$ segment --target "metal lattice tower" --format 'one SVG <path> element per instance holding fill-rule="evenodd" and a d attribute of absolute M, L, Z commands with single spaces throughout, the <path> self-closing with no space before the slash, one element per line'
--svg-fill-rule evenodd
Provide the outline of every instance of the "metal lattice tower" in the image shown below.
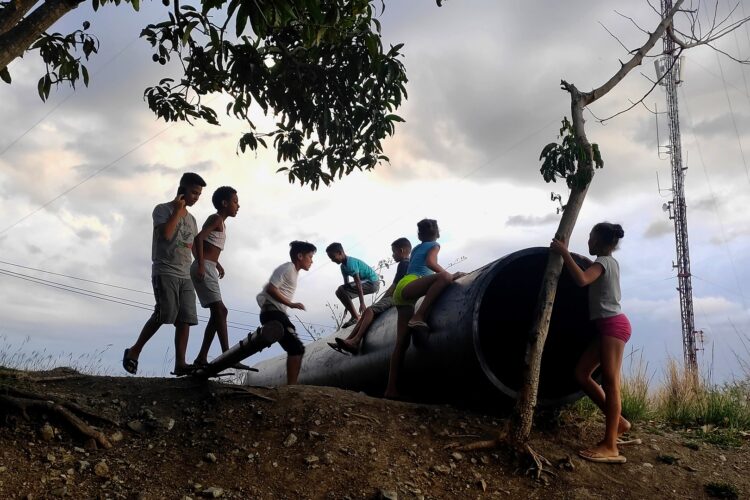
<path fill-rule="evenodd" d="M 687 213 L 684 192 L 684 173 L 687 167 L 683 168 L 677 94 L 677 87 L 680 83 L 680 61 L 675 54 L 675 45 L 672 39 L 665 33 L 663 37 L 663 46 L 664 54 L 656 63 L 658 76 L 663 78 L 660 83 L 665 89 L 668 112 L 669 132 L 669 144 L 667 148 L 671 160 L 672 190 L 673 197 L 666 207 L 674 223 L 676 250 L 676 261 L 673 265 L 677 272 L 681 314 L 683 348 L 685 368 L 696 378 L 698 374 L 696 334 L 694 323 L 694 316 L 688 238 Z M 672 8 L 672 0 L 661 0 L 663 16 Z"/>

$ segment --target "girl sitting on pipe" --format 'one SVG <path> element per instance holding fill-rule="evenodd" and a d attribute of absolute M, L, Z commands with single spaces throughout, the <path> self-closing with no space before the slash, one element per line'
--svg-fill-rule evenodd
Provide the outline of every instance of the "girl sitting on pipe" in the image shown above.
<path fill-rule="evenodd" d="M 391 357 L 388 383 L 384 396 L 390 399 L 398 399 L 400 395 L 397 388 L 399 373 L 411 339 L 411 330 L 422 332 L 429 332 L 430 328 L 426 321 L 427 316 L 434 302 L 446 287 L 456 279 L 464 275 L 464 272 L 449 273 L 438 264 L 437 257 L 441 246 L 436 241 L 440 235 L 437 221 L 433 219 L 423 219 L 417 223 L 420 244 L 413 248 L 407 273 L 396 285 L 393 295 L 393 302 L 397 309 L 397 340 Z M 419 297 L 425 297 L 415 312 L 414 306 Z"/>

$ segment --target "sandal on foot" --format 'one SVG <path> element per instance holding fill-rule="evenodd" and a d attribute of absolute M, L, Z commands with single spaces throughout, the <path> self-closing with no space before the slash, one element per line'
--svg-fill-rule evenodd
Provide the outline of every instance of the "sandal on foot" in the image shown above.
<path fill-rule="evenodd" d="M 605 456 L 599 453 L 594 452 L 587 450 L 582 450 L 578 452 L 579 456 L 584 459 L 593 462 L 600 463 L 604 463 L 621 464 L 626 463 L 627 460 L 625 456 L 621 455 L 613 456 Z"/>
<path fill-rule="evenodd" d="M 345 340 L 337 337 L 335 339 L 337 346 L 345 351 L 349 352 L 351 354 L 355 355 L 359 354 L 359 347 L 352 347 L 352 346 L 345 342 Z"/>
<path fill-rule="evenodd" d="M 170 373 L 178 377 L 190 375 L 194 374 L 197 368 L 193 365 L 189 364 L 183 366 L 175 367 L 174 371 Z"/>
<path fill-rule="evenodd" d="M 327 344 L 334 350 L 342 354 L 346 355 L 350 355 L 351 353 L 341 348 L 337 343 L 333 342 L 328 342 Z"/>
<path fill-rule="evenodd" d="M 638 445 L 642 444 L 642 440 L 639 438 L 632 438 L 634 439 L 626 438 L 618 438 L 616 443 L 618 446 L 629 445 Z"/>
<path fill-rule="evenodd" d="M 126 372 L 133 374 L 137 374 L 138 364 L 138 360 L 129 357 L 130 348 L 125 348 L 124 353 L 122 361 L 122 365 Z"/>
<path fill-rule="evenodd" d="M 429 333 L 430 329 L 429 325 L 423 321 L 418 321 L 412 320 L 408 322 L 408 327 L 420 333 Z"/>

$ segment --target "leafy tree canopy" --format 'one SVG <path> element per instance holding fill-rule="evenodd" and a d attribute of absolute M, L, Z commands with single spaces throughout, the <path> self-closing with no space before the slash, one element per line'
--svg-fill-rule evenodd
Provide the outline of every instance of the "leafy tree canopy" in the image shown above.
<path fill-rule="evenodd" d="M 272 145 L 280 162 L 289 162 L 282 169 L 291 181 L 316 189 L 356 170 L 369 170 L 388 158 L 383 153 L 382 140 L 395 132 L 395 122 L 404 121 L 394 113 L 406 97 L 406 76 L 400 53 L 403 43 L 384 48 L 377 14 L 385 8 L 385 4 L 363 0 L 208 0 L 192 5 L 162 0 L 166 7 L 166 20 L 146 26 L 140 34 L 154 47 L 153 62 L 163 64 L 172 59 L 180 62 L 183 70 L 181 79 L 165 78 L 143 92 L 146 102 L 158 117 L 168 121 L 203 121 L 218 125 L 218 112 L 205 104 L 205 96 L 219 92 L 231 98 L 225 112 L 246 122 L 249 130 L 239 139 L 238 150 L 242 152 Z M 52 86 L 63 82 L 88 84 L 89 74 L 82 61 L 98 51 L 99 40 L 88 32 L 89 22 L 71 34 L 45 33 L 48 26 L 83 0 L 46 0 L 27 15 L 34 5 L 32 0 L 10 0 L 0 3 L 0 77 L 10 84 L 8 63 L 28 50 L 38 51 L 46 65 L 46 74 L 39 80 L 38 91 L 43 100 L 48 97 Z M 272 130 L 258 130 L 250 117 L 252 104 L 276 118 Z M 58 3 L 68 8 L 45 26 L 38 20 Z M 106 4 L 120 5 L 124 1 L 138 11 L 139 0 L 92 0 L 94 10 Z"/>

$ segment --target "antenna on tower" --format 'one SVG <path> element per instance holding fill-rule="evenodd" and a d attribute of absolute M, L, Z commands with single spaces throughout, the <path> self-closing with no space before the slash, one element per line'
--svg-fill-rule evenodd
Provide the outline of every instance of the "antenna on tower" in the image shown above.
<path fill-rule="evenodd" d="M 683 65 L 682 58 L 676 58 L 674 41 L 665 33 L 663 37 L 663 56 L 654 61 L 659 84 L 665 88 L 666 94 L 669 129 L 669 143 L 665 148 L 671 162 L 672 186 L 672 200 L 664 204 L 663 208 L 673 222 L 675 231 L 676 261 L 672 264 L 677 271 L 681 316 L 684 360 L 687 371 L 697 380 L 698 374 L 696 336 L 700 338 L 702 345 L 703 331 L 695 331 L 688 237 L 687 214 L 684 191 L 684 171 L 687 169 L 683 167 L 677 95 L 677 86 L 682 82 L 681 69 Z M 664 16 L 672 7 L 672 0 L 661 0 L 662 12 Z M 662 151 L 659 146 L 659 157 Z"/>

